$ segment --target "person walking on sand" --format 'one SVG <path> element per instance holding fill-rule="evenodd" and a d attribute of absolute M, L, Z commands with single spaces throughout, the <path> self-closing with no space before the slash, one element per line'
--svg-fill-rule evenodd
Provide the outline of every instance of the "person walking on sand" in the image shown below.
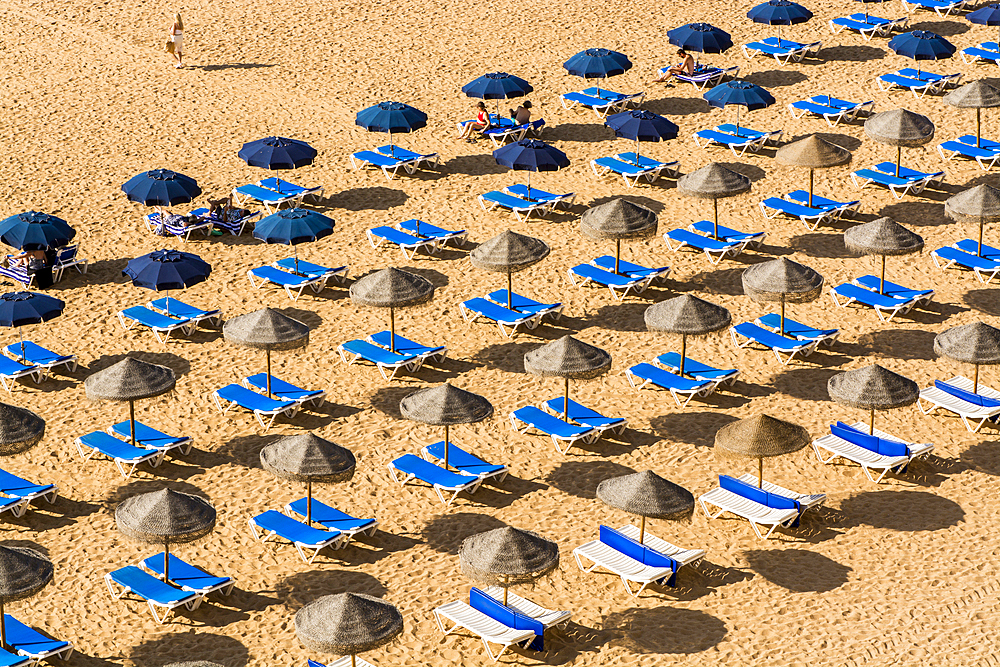
<path fill-rule="evenodd" d="M 180 14 L 176 13 L 168 35 L 168 40 L 173 43 L 173 49 L 171 52 L 176 61 L 175 68 L 183 68 L 183 56 L 182 52 L 183 34 L 183 25 Z"/>

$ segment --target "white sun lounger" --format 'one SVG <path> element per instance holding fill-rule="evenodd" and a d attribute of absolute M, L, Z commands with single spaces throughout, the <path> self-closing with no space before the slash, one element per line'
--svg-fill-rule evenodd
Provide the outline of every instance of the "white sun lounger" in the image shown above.
<path fill-rule="evenodd" d="M 515 611 L 538 621 L 547 628 L 556 626 L 568 621 L 572 616 L 572 612 L 567 610 L 550 610 L 520 596 L 508 590 L 506 594 L 507 606 Z M 481 589 L 485 594 L 500 602 L 504 599 L 504 589 L 498 586 L 492 586 Z"/>
<path fill-rule="evenodd" d="M 826 494 L 801 494 L 765 480 L 760 488 L 767 492 L 793 499 L 800 503 L 802 512 L 822 504 L 826 498 Z M 757 487 L 759 484 L 759 478 L 751 473 L 746 473 L 737 478 L 738 481 Z"/>
<path fill-rule="evenodd" d="M 454 601 L 433 609 L 433 614 L 440 630 L 446 636 L 460 628 L 467 630 L 481 639 L 491 660 L 496 662 L 510 646 L 535 640 L 535 630 L 517 630 L 506 625 L 475 609 L 463 601 Z M 491 644 L 502 646 L 499 652 L 494 653 Z M 449 629 L 444 622 L 449 620 L 453 625 Z"/>
<path fill-rule="evenodd" d="M 986 386 L 979 384 L 975 393 L 979 396 L 986 399 L 990 405 L 983 405 L 955 395 L 938 387 L 935 385 L 921 390 L 917 405 L 923 414 L 928 415 L 939 409 L 947 410 L 960 416 L 967 429 L 974 433 L 978 432 L 985 422 L 989 420 L 995 420 L 1000 414 L 1000 407 L 991 403 L 1000 402 L 1000 392 Z M 973 392 L 974 384 L 969 378 L 962 376 L 955 376 L 946 383 L 965 392 Z"/>
<path fill-rule="evenodd" d="M 832 433 L 814 440 L 812 444 L 818 459 L 823 463 L 829 463 L 836 458 L 840 457 L 859 464 L 870 481 L 878 484 L 889 471 L 902 471 L 912 459 L 928 455 L 933 449 L 933 444 L 911 444 L 877 429 L 868 436 L 868 425 L 859 421 L 849 427 L 867 437 L 874 436 L 879 439 L 906 446 L 906 454 L 883 455 L 874 450 L 858 445 Z M 877 470 L 881 470 L 880 474 L 873 476 Z M 824 452 L 828 453 L 824 459 Z"/>
<path fill-rule="evenodd" d="M 605 526 L 600 526 L 598 539 L 576 547 L 573 551 L 574 558 L 580 570 L 589 573 L 599 567 L 608 570 L 619 577 L 630 596 L 637 597 L 648 586 L 654 583 L 672 586 L 676 583 L 676 573 L 684 563 L 670 554 L 662 553 L 650 543 L 638 544 L 638 531 L 633 535 L 628 535 Z M 632 591 L 632 583 L 639 584 L 638 590 Z M 584 565 L 584 559 L 592 562 L 590 566 Z M 699 558 L 692 559 L 689 563 L 696 562 Z"/>
<path fill-rule="evenodd" d="M 727 512 L 748 520 L 758 538 L 767 540 L 779 526 L 790 527 L 799 517 L 799 511 L 794 505 L 791 499 L 751 487 L 747 484 L 725 475 L 719 475 L 720 485 L 699 497 L 699 502 L 708 519 L 714 519 Z M 753 493 L 761 498 L 769 498 L 767 504 L 745 494 Z M 777 498 L 782 502 L 772 502 L 770 498 Z M 765 532 L 762 528 L 770 526 Z M 710 507 L 718 508 L 713 512 Z"/>

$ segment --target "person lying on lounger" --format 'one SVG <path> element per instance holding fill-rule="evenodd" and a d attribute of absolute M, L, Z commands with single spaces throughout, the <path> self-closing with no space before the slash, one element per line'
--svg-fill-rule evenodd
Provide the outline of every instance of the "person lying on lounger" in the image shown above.
<path fill-rule="evenodd" d="M 675 76 L 682 74 L 689 76 L 693 75 L 695 68 L 695 59 L 683 49 L 678 49 L 677 53 L 682 59 L 681 63 L 673 67 L 670 67 L 654 80 L 656 82 L 665 82 Z"/>
<path fill-rule="evenodd" d="M 250 214 L 250 210 L 234 205 L 232 197 L 230 196 L 215 200 L 210 201 L 210 214 L 225 222 L 236 222 Z"/>

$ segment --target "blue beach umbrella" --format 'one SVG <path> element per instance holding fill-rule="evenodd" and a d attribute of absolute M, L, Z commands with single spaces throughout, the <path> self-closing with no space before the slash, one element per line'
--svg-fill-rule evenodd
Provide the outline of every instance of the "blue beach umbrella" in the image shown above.
<path fill-rule="evenodd" d="M 523 170 L 528 172 L 528 197 L 530 200 L 530 172 L 547 171 L 556 171 L 562 168 L 569 166 L 570 162 L 565 153 L 547 143 L 534 139 L 523 139 L 517 142 L 506 145 L 494 151 L 493 156 L 497 164 L 516 171 Z"/>
<path fill-rule="evenodd" d="M 174 250 L 159 250 L 130 260 L 122 273 L 132 280 L 133 285 L 156 291 L 165 291 L 183 289 L 202 282 L 208 278 L 212 270 L 210 265 L 195 254 Z M 169 294 L 166 298 L 166 311 L 169 316 Z"/>
<path fill-rule="evenodd" d="M 769 1 L 756 6 L 746 14 L 753 22 L 762 24 L 778 26 L 778 46 L 781 42 L 781 26 L 800 24 L 808 21 L 813 17 L 813 13 L 801 5 L 787 0 L 769 0 Z"/>
<path fill-rule="evenodd" d="M 499 116 L 499 100 L 521 97 L 533 92 L 533 87 L 525 80 L 504 72 L 491 72 L 479 77 L 461 88 L 462 93 L 469 97 L 487 100 L 492 99 L 497 100 L 497 113 Z"/>
<path fill-rule="evenodd" d="M 974 11 L 967 14 L 965 18 L 972 23 L 991 27 L 1000 26 L 1000 3 L 993 3 L 984 6 Z M 998 43 L 1000 43 L 1000 31 L 998 31 Z"/>
<path fill-rule="evenodd" d="M 722 53 L 733 46 L 732 39 L 728 33 L 707 23 L 699 22 L 685 25 L 668 31 L 667 35 L 670 43 L 684 50 L 710 54 Z"/>
<path fill-rule="evenodd" d="M 44 322 L 61 315 L 65 307 L 65 302 L 56 298 L 41 293 L 24 291 L 20 292 L 7 293 L 0 295 L 0 326 L 11 327 L 17 327 L 21 341 L 22 362 L 25 357 L 23 336 L 20 331 L 22 326 Z"/>
<path fill-rule="evenodd" d="M 311 164 L 317 155 L 317 151 L 305 142 L 283 137 L 271 136 L 243 144 L 237 156 L 249 165 L 275 171 L 280 170 L 291 170 Z"/>
<path fill-rule="evenodd" d="M 738 131 L 740 107 L 745 107 L 748 111 L 766 108 L 774 103 L 775 99 L 766 89 L 745 80 L 733 80 L 715 87 L 702 96 L 712 107 L 723 108 L 730 105 L 737 105 L 737 116 L 736 125 Z"/>
<path fill-rule="evenodd" d="M 292 245 L 295 252 L 295 264 L 297 272 L 297 245 L 302 243 L 311 242 L 332 234 L 334 224 L 334 220 L 315 211 L 299 208 L 280 210 L 262 219 L 256 223 L 253 236 L 266 243 Z"/>
<path fill-rule="evenodd" d="M 624 54 L 604 48 L 590 48 L 576 54 L 566 61 L 563 66 L 569 74 L 587 79 L 596 78 L 601 79 L 622 74 L 632 68 L 632 63 Z"/>
<path fill-rule="evenodd" d="M 635 109 L 611 115 L 605 121 L 605 125 L 613 130 L 617 137 L 629 139 L 636 141 L 635 160 L 635 165 L 638 166 L 638 142 L 656 142 L 669 140 L 677 137 L 679 130 L 678 126 L 665 118 L 645 110 Z"/>
<path fill-rule="evenodd" d="M 122 185 L 122 190 L 127 196 L 129 200 L 149 206 L 171 206 L 189 202 L 203 192 L 194 179 L 179 173 L 165 169 L 155 169 L 136 175 Z"/>
<path fill-rule="evenodd" d="M 0 241 L 12 247 L 24 250 L 41 250 L 63 246 L 69 243 L 76 235 L 76 231 L 65 221 L 49 214 L 34 211 L 30 211 L 11 216 L 0 222 Z"/>
<path fill-rule="evenodd" d="M 356 114 L 356 124 L 371 132 L 389 133 L 390 154 L 394 156 L 394 146 L 392 140 L 392 133 L 408 133 L 426 126 L 428 118 L 427 114 L 409 105 L 399 102 L 385 101 L 364 109 Z"/>
<path fill-rule="evenodd" d="M 889 41 L 888 47 L 897 54 L 914 60 L 918 62 L 924 60 L 937 60 L 951 58 L 956 51 L 956 47 L 941 36 L 933 32 L 919 30 L 899 35 Z M 920 70 L 918 65 L 918 79 L 920 74 Z"/>

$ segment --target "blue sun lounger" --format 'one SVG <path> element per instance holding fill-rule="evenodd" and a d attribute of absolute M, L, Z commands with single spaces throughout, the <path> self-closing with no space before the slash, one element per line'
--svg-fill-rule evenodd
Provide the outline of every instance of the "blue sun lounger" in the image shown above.
<path fill-rule="evenodd" d="M 959 157 L 965 158 L 971 160 L 975 160 L 982 170 L 988 171 L 994 167 L 1000 159 L 1000 150 L 978 147 L 959 141 L 946 141 L 938 145 L 938 150 L 944 160 L 949 160 Z M 1000 54 L 996 55 L 1000 58 Z"/>
<path fill-rule="evenodd" d="M 232 383 L 213 392 L 212 397 L 215 405 L 224 416 L 233 406 L 238 406 L 253 413 L 258 422 L 265 430 L 269 429 L 279 415 L 285 415 L 290 418 L 295 416 L 299 410 L 300 405 L 294 401 L 277 400 L 269 398 L 246 388 L 238 384 Z"/>
<path fill-rule="evenodd" d="M 332 267 L 326 267 L 291 257 L 278 259 L 272 264 L 275 268 L 310 278 L 321 278 L 341 284 L 346 282 L 348 266 Z"/>
<path fill-rule="evenodd" d="M 591 160 L 591 165 L 593 173 L 598 176 L 603 176 L 609 173 L 613 173 L 622 176 L 627 186 L 631 188 L 636 186 L 641 178 L 645 178 L 647 182 L 651 183 L 657 180 L 663 170 L 669 167 L 666 163 L 663 167 L 637 165 L 620 159 L 616 157 L 602 157 Z"/>
<path fill-rule="evenodd" d="M 35 660 L 29 656 L 21 655 L 16 655 L 4 649 L 0 649 L 0 667 L 30 667 L 35 664 L 37 664 Z"/>
<path fill-rule="evenodd" d="M 280 537 L 293 544 L 304 562 L 311 564 L 323 548 L 330 547 L 338 550 L 346 540 L 341 531 L 326 530 L 315 528 L 285 515 L 275 510 L 269 510 L 249 519 L 248 524 L 255 540 L 266 542 L 275 537 Z M 308 548 L 313 550 L 312 556 L 307 555 Z"/>
<path fill-rule="evenodd" d="M 36 383 L 40 382 L 44 378 L 45 369 L 39 366 L 22 364 L 18 361 L 0 356 L 0 384 L 9 392 L 11 392 L 15 381 L 20 378 L 29 378 Z"/>
<path fill-rule="evenodd" d="M 350 156 L 352 166 L 355 170 L 359 170 L 371 167 L 381 169 L 386 178 L 391 181 L 397 174 L 400 169 L 412 174 L 415 170 L 415 160 L 398 157 L 390 157 L 376 151 L 364 150 L 355 153 Z"/>
<path fill-rule="evenodd" d="M 973 271 L 978 280 L 985 284 L 989 284 L 1000 272 L 1000 260 L 994 260 L 978 256 L 973 253 L 965 252 L 953 247 L 944 247 L 931 252 L 933 260 L 940 269 L 948 269 L 954 267 L 959 267 Z"/>
<path fill-rule="evenodd" d="M 909 300 L 913 300 L 915 305 L 919 305 L 929 303 L 932 299 L 934 295 L 934 290 L 923 290 L 907 288 L 890 281 L 885 281 L 882 293 L 888 296 L 900 299 Z M 872 275 L 865 275 L 854 279 L 851 282 L 858 286 L 878 293 L 881 286 L 880 277 Z"/>
<path fill-rule="evenodd" d="M 34 484 L 0 468 L 0 492 L 6 496 L 25 500 L 29 503 L 41 498 L 50 503 L 54 502 L 58 494 L 58 487 L 53 484 L 40 485 Z M 23 511 L 27 511 L 28 505 L 24 505 Z"/>
<path fill-rule="evenodd" d="M 783 215 L 793 218 L 797 218 L 811 231 L 815 231 L 821 223 L 840 218 L 838 211 L 825 208 L 810 207 L 804 204 L 777 197 L 769 197 L 758 204 L 763 215 L 768 219 L 773 219 L 779 215 Z"/>
<path fill-rule="evenodd" d="M 73 652 L 73 647 L 69 642 L 55 639 L 46 636 L 21 622 L 9 613 L 4 615 L 5 632 L 7 645 L 16 651 L 18 655 L 30 658 L 37 662 L 51 658 L 66 660 L 70 658 Z M 11 663 L 0 662 L 6 666 Z"/>
<path fill-rule="evenodd" d="M 516 184 L 502 188 L 503 192 L 526 200 L 530 202 L 537 203 L 550 204 L 554 209 L 562 204 L 566 208 L 570 208 L 573 204 L 575 200 L 575 193 L 556 194 L 534 188 L 529 189 L 525 184 Z"/>
<path fill-rule="evenodd" d="M 878 293 L 851 283 L 844 283 L 832 288 L 830 292 L 833 300 L 836 305 L 843 308 L 856 304 L 869 307 L 875 310 L 881 321 L 888 322 L 897 314 L 906 313 L 917 303 L 916 299 L 904 299 Z"/>
<path fill-rule="evenodd" d="M 716 226 L 712 221 L 703 220 L 694 223 L 688 227 L 688 230 L 697 233 L 713 238 L 725 243 L 740 243 L 745 244 L 745 247 L 759 247 L 766 237 L 766 232 L 743 232 L 721 225 L 717 225 L 718 237 L 714 237 L 716 230 Z"/>
<path fill-rule="evenodd" d="M 310 196 L 313 200 L 318 200 L 322 197 L 324 190 L 323 186 L 307 187 L 296 185 L 275 177 L 258 180 L 257 185 L 286 196 L 293 196 L 303 199 Z"/>
<path fill-rule="evenodd" d="M 199 568 L 189 564 L 173 554 L 169 554 L 169 583 L 179 587 L 183 590 L 197 593 L 204 596 L 217 592 L 227 597 L 231 592 L 235 584 L 235 579 L 231 577 L 219 577 L 211 575 Z M 159 553 L 143 560 L 140 565 L 161 580 L 163 579 L 164 553 Z"/>
<path fill-rule="evenodd" d="M 3 498 L 0 498 L 0 514 L 9 510 L 14 517 L 19 517 L 23 516 L 27 509 L 28 501 L 18 497 L 7 497 Z"/>
<path fill-rule="evenodd" d="M 474 298 L 460 303 L 460 311 L 464 320 L 470 324 L 481 318 L 487 320 L 495 322 L 504 338 L 512 339 L 517 327 L 522 325 L 529 330 L 536 328 L 541 321 L 541 315 L 534 313 L 520 312 L 512 310 L 484 298 Z"/>
<path fill-rule="evenodd" d="M 285 195 L 255 184 L 247 184 L 233 189 L 232 196 L 238 206 L 245 208 L 255 202 L 260 203 L 268 214 L 272 214 L 284 204 L 293 206 L 302 200 L 299 195 Z"/>
<path fill-rule="evenodd" d="M 730 123 L 724 123 L 713 128 L 717 131 L 722 132 L 737 137 L 744 137 L 756 139 L 765 141 L 763 145 L 779 143 L 783 135 L 783 130 L 767 131 L 761 131 Z"/>
<path fill-rule="evenodd" d="M 161 222 L 162 218 L 159 212 L 154 212 L 146 215 L 145 220 L 146 226 L 149 231 L 160 235 L 170 234 L 179 238 L 184 242 L 190 241 L 193 233 L 197 231 L 203 231 L 206 237 L 209 235 L 214 227 L 214 222 L 202 217 L 198 217 L 198 222 L 188 222 L 188 224 L 172 224 L 169 222 Z M 193 210 L 191 214 L 197 215 Z"/>
<path fill-rule="evenodd" d="M 448 449 L 448 466 L 459 473 L 479 477 L 483 483 L 495 477 L 496 483 L 501 483 L 506 477 L 509 471 L 506 465 L 491 464 L 449 442 Z M 426 460 L 439 465 L 443 465 L 444 459 L 444 440 L 421 448 L 421 456 Z"/>
<path fill-rule="evenodd" d="M 704 252 L 711 264 L 716 265 L 720 263 L 722 259 L 739 255 L 747 245 L 748 241 L 738 242 L 730 242 L 714 239 L 710 237 L 684 229 L 674 229 L 664 234 L 663 238 L 669 249 L 675 252 L 687 247 L 693 250 Z"/>
<path fill-rule="evenodd" d="M 590 264 L 581 264 L 568 269 L 567 273 L 572 283 L 577 286 L 584 286 L 590 284 L 608 287 L 613 299 L 620 302 L 631 292 L 638 294 L 643 292 L 652 281 L 652 277 L 648 276 L 639 277 L 628 275 L 617 274 Z"/>
<path fill-rule="evenodd" d="M 693 136 L 696 144 L 701 148 L 706 148 L 713 145 L 729 148 L 736 157 L 741 157 L 746 151 L 757 152 L 765 145 L 766 141 L 759 137 L 738 136 L 720 131 L 716 129 L 696 131 Z"/>
<path fill-rule="evenodd" d="M 355 535 L 362 534 L 373 536 L 377 530 L 378 524 L 377 519 L 359 519 L 323 503 L 313 498 L 311 502 L 311 521 L 331 531 L 338 531 L 344 535 L 344 542 L 339 546 L 344 547 Z M 286 505 L 284 510 L 287 515 L 305 519 L 307 512 L 307 498 L 303 497 Z"/>
<path fill-rule="evenodd" d="M 81 457 L 86 461 L 91 460 L 95 455 L 100 454 L 114 461 L 122 476 L 127 480 L 135 470 L 140 463 L 148 462 L 151 467 L 157 467 L 163 460 L 164 452 L 160 450 L 136 447 L 104 432 L 96 431 L 79 437 L 74 440 Z M 89 449 L 89 453 L 84 452 L 85 447 Z"/>
<path fill-rule="evenodd" d="M 375 148 L 375 152 L 387 157 L 407 160 L 411 166 L 406 169 L 407 173 L 412 174 L 418 169 L 425 165 L 428 168 L 434 168 L 438 165 L 440 158 L 439 154 L 435 153 L 425 154 L 415 152 L 401 147 L 397 145 L 386 145 Z"/>
<path fill-rule="evenodd" d="M 481 477 L 454 473 L 412 454 L 406 454 L 389 463 L 388 468 L 392 479 L 402 486 L 414 480 L 419 480 L 431 486 L 445 507 L 450 506 L 460 492 L 474 493 L 482 482 Z M 450 499 L 445 497 L 445 492 L 451 493 Z"/>
<path fill-rule="evenodd" d="M 750 60 L 759 55 L 772 56 L 781 65 L 785 65 L 791 62 L 799 62 L 807 57 L 816 55 L 822 46 L 822 42 L 801 43 L 785 39 L 779 42 L 776 38 L 767 38 L 763 40 L 742 45 L 742 50 L 745 56 Z"/>
<path fill-rule="evenodd" d="M 522 435 L 532 430 L 550 437 L 557 451 L 562 454 L 566 454 L 573 445 L 579 442 L 586 444 L 592 443 L 599 439 L 602 432 L 595 428 L 566 422 L 534 406 L 529 405 L 514 411 L 510 414 L 511 428 Z"/>
<path fill-rule="evenodd" d="M 814 194 L 812 198 L 811 206 L 815 208 L 827 210 L 832 213 L 838 218 L 855 211 L 860 206 L 860 200 L 840 201 L 830 199 Z M 800 204 L 809 205 L 810 199 L 808 191 L 804 190 L 796 190 L 785 194 L 784 199 L 796 202 Z"/>
<path fill-rule="evenodd" d="M 567 420 L 583 426 L 597 429 L 602 435 L 606 432 L 617 434 L 622 434 L 627 426 L 627 421 L 623 418 L 607 417 L 570 399 Z M 562 420 L 565 410 L 565 396 L 551 399 L 543 404 L 543 407 Z"/>
<path fill-rule="evenodd" d="M 740 373 L 738 369 L 719 369 L 694 360 L 685 356 L 684 375 L 699 381 L 706 381 L 714 383 L 713 390 L 723 384 L 733 385 L 738 378 Z M 680 368 L 680 354 L 673 352 L 669 352 L 655 358 L 655 363 L 677 375 Z"/>
<path fill-rule="evenodd" d="M 933 11 L 942 17 L 947 17 L 952 11 L 957 12 L 966 7 L 969 0 L 901 0 L 904 9 L 909 12 L 919 9 Z"/>
<path fill-rule="evenodd" d="M 798 340 L 779 335 L 753 323 L 741 323 L 730 328 L 730 332 L 733 343 L 740 349 L 746 348 L 753 343 L 771 350 L 782 365 L 787 365 L 796 355 L 807 356 L 813 352 L 819 344 L 819 340 Z M 781 354 L 788 355 L 784 360 Z"/>
<path fill-rule="evenodd" d="M 423 358 L 414 353 L 403 354 L 399 352 L 394 353 L 384 348 L 361 339 L 356 339 L 340 344 L 337 349 L 343 363 L 350 365 L 360 360 L 375 365 L 385 380 L 391 381 L 398 371 L 415 372 L 422 366 Z"/>
<path fill-rule="evenodd" d="M 303 407 L 308 403 L 317 409 L 323 405 L 327 392 L 323 390 L 307 390 L 271 375 L 271 395 L 281 401 L 292 401 Z M 267 373 L 258 373 L 242 379 L 242 383 L 244 387 L 266 395 L 267 389 Z"/>
<path fill-rule="evenodd" d="M 669 391 L 679 407 L 685 408 L 695 396 L 706 396 L 712 393 L 716 386 L 716 382 L 685 378 L 648 363 L 644 362 L 628 368 L 625 372 L 626 377 L 632 387 L 638 390 L 650 385 L 659 387 Z"/>
<path fill-rule="evenodd" d="M 839 334 L 839 329 L 819 329 L 797 322 L 786 317 L 784 321 L 784 333 L 780 335 L 803 341 L 813 341 L 830 346 L 835 342 Z M 781 329 L 781 318 L 779 314 L 769 313 L 756 319 L 754 323 L 777 334 Z"/>
<path fill-rule="evenodd" d="M 594 86 L 583 89 L 583 94 L 607 100 L 614 100 L 625 105 L 625 107 L 638 107 L 643 101 L 645 97 L 645 93 L 621 93 Z"/>
<path fill-rule="evenodd" d="M 221 323 L 221 309 L 207 310 L 201 309 L 172 298 L 165 297 L 150 301 L 146 306 L 169 317 L 189 320 L 191 330 L 205 320 L 214 327 Z"/>
<path fill-rule="evenodd" d="M 269 284 L 273 284 L 284 289 L 286 293 L 292 301 L 296 301 L 308 286 L 314 293 L 319 293 L 326 286 L 327 278 L 322 276 L 313 277 L 298 275 L 288 271 L 278 269 L 272 266 L 262 266 L 247 271 L 247 276 L 254 288 L 260 289 Z M 255 277 L 259 283 L 255 282 Z"/>
<path fill-rule="evenodd" d="M 968 253 L 975 254 L 979 254 L 980 250 L 978 242 L 972 239 L 963 239 L 953 244 L 953 247 Z M 1000 248 L 996 248 L 984 243 L 981 248 L 981 257 L 989 260 L 1000 261 Z"/>
<path fill-rule="evenodd" d="M 448 243 L 452 243 L 457 246 L 463 246 L 467 240 L 468 232 L 465 230 L 447 230 L 416 219 L 409 219 L 396 224 L 397 228 L 420 237 L 437 240 L 440 245 Z"/>
<path fill-rule="evenodd" d="M 477 200 L 484 211 L 489 212 L 497 208 L 508 210 L 514 213 L 517 219 L 522 222 L 526 220 L 533 214 L 539 217 L 543 217 L 551 211 L 553 206 L 552 202 L 533 202 L 498 191 L 491 191 L 478 196 Z"/>
<path fill-rule="evenodd" d="M 66 365 L 66 371 L 72 373 L 77 369 L 78 363 L 76 355 L 59 355 L 35 343 L 27 340 L 22 342 L 16 342 L 6 346 L 3 352 L 10 358 L 27 366 L 33 366 L 42 368 L 48 373 L 58 366 Z"/>
<path fill-rule="evenodd" d="M 406 259 L 412 260 L 417 253 L 422 250 L 428 254 L 432 254 L 437 251 L 438 243 L 436 239 L 423 238 L 397 229 L 389 226 L 380 226 L 366 230 L 367 239 L 373 248 L 379 248 L 384 242 L 399 247 Z"/>
<path fill-rule="evenodd" d="M 960 52 L 963 60 L 966 64 L 987 64 L 1000 65 L 1000 50 L 996 49 L 997 42 L 987 42 L 982 44 L 964 49 Z"/>
<path fill-rule="evenodd" d="M 652 282 L 657 282 L 662 283 L 666 281 L 670 272 L 670 266 L 652 268 L 643 266 L 623 260 L 618 260 L 618 270 L 620 274 L 635 278 L 648 278 Z M 615 257 L 608 255 L 604 255 L 596 258 L 590 262 L 592 264 L 607 271 L 614 272 L 615 268 Z"/>
<path fill-rule="evenodd" d="M 193 442 L 191 437 L 178 437 L 170 436 L 141 422 L 135 421 L 135 434 L 136 446 L 151 450 L 157 450 L 165 453 L 178 448 L 182 454 L 188 454 L 192 447 Z M 130 421 L 126 420 L 115 424 L 108 428 L 108 433 L 122 440 L 130 442 L 131 438 L 131 430 Z"/>
<path fill-rule="evenodd" d="M 658 176 L 671 178 L 675 178 L 679 175 L 680 161 L 662 162 L 642 155 L 635 152 L 624 152 L 612 156 L 617 160 L 644 168 L 659 170 Z"/>
<path fill-rule="evenodd" d="M 816 95 L 804 100 L 792 103 L 788 105 L 793 118 L 799 119 L 808 114 L 823 118 L 831 128 L 842 122 L 855 120 L 859 115 L 871 113 L 875 101 L 868 101 L 859 103 L 843 100 L 826 95 Z"/>
<path fill-rule="evenodd" d="M 190 319 L 169 317 L 144 306 L 134 306 L 118 311 L 117 316 L 124 330 L 129 331 L 138 326 L 149 328 L 160 343 L 165 343 L 173 332 L 179 332 L 187 336 L 191 332 L 193 325 Z"/>
<path fill-rule="evenodd" d="M 797 500 L 762 489 L 726 475 L 719 475 L 719 486 L 700 496 L 699 502 L 708 519 L 714 519 L 727 512 L 748 520 L 758 538 L 767 540 L 778 526 L 788 528 L 797 526 L 803 509 Z M 718 508 L 715 512 L 709 510 L 710 506 Z"/>
<path fill-rule="evenodd" d="M 896 19 L 889 19 L 858 13 L 843 17 L 833 18 L 829 23 L 832 33 L 837 34 L 846 29 L 857 32 L 868 42 L 874 36 L 887 36 L 894 30 L 906 30 L 908 26 L 909 16 Z"/>
<path fill-rule="evenodd" d="M 944 172 L 921 172 L 903 167 L 899 167 L 899 177 L 895 176 L 895 164 L 891 162 L 883 162 L 869 169 L 862 169 L 851 173 L 851 178 L 856 188 L 861 189 L 872 183 L 888 188 L 896 199 L 900 199 L 907 194 L 919 195 L 928 185 L 939 183 L 943 180 Z"/>
<path fill-rule="evenodd" d="M 242 235 L 251 222 L 261 215 L 260 211 L 252 212 L 248 212 L 240 218 L 232 219 L 228 217 L 224 218 L 211 213 L 209 209 L 202 207 L 191 211 L 191 214 L 208 221 L 215 227 L 236 236 Z"/>
<path fill-rule="evenodd" d="M 196 610 L 205 596 L 195 592 L 179 590 L 163 582 L 136 566 L 131 565 L 106 574 L 104 578 L 109 592 L 115 599 L 120 600 L 128 593 L 133 593 L 147 603 L 155 620 L 160 623 L 164 623 L 172 610 L 183 605 L 190 611 Z M 162 617 L 157 609 L 163 609 Z"/>
<path fill-rule="evenodd" d="M 537 119 L 520 125 L 509 125 L 491 126 L 482 131 L 481 134 L 489 138 L 495 147 L 502 147 L 507 140 L 518 141 L 525 138 L 529 132 L 535 136 L 539 136 L 542 128 L 545 124 L 544 119 Z"/>
<path fill-rule="evenodd" d="M 443 361 L 447 353 L 447 346 L 426 346 L 415 342 L 396 333 L 394 340 L 396 353 L 405 356 L 413 355 L 419 357 L 422 361 L 427 360 Z M 372 343 L 388 350 L 393 342 L 391 331 L 385 330 L 371 335 L 366 338 L 366 342 Z"/>
<path fill-rule="evenodd" d="M 542 303 L 516 293 L 510 293 L 510 303 L 514 311 L 530 315 L 537 315 L 542 319 L 546 317 L 553 321 L 558 320 L 564 307 L 563 303 Z M 508 291 L 504 289 L 494 291 L 486 295 L 487 299 L 503 307 L 508 304 Z"/>
<path fill-rule="evenodd" d="M 571 92 L 563 94 L 560 99 L 563 108 L 570 109 L 579 106 L 593 110 L 599 118 L 604 118 L 610 113 L 622 111 L 630 105 L 639 105 L 644 97 L 644 93 L 630 94 L 622 94 L 595 88 L 589 88 L 579 92 Z"/>
<path fill-rule="evenodd" d="M 933 445 L 928 443 L 919 444 L 907 443 L 877 429 L 872 434 L 868 433 L 868 426 L 860 422 L 850 425 L 839 421 L 830 426 L 831 433 L 813 441 L 813 448 L 819 460 L 823 463 L 829 463 L 839 457 L 859 464 L 870 481 L 878 484 L 889 471 L 899 474 L 904 473 L 911 460 L 928 455 L 933 450 Z M 875 475 L 876 470 L 882 470 L 881 474 Z M 828 453 L 824 459 L 824 451 Z"/>
<path fill-rule="evenodd" d="M 680 81 L 692 84 L 697 89 L 701 91 L 719 84 L 727 77 L 735 78 L 739 76 L 740 66 L 734 66 L 723 68 L 696 63 L 693 74 L 689 75 L 683 73 L 675 75 L 675 78 Z M 658 70 L 658 75 L 662 76 L 672 66 L 667 66 Z"/>

